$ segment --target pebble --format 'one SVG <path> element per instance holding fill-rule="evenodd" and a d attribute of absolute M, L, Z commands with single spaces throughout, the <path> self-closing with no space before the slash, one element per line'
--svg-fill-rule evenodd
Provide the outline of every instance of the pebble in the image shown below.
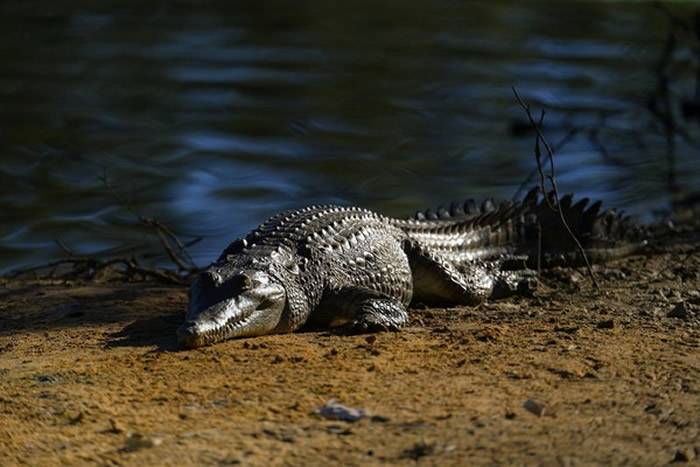
<path fill-rule="evenodd" d="M 34 380 L 40 383 L 47 384 L 54 384 L 59 382 L 63 379 L 62 378 L 60 374 L 39 374 L 34 376 Z"/>
<path fill-rule="evenodd" d="M 423 457 L 433 454 L 435 451 L 435 444 L 423 441 L 419 441 L 412 447 L 403 451 L 400 457 L 406 459 L 410 459 L 417 460 Z"/>
<path fill-rule="evenodd" d="M 535 415 L 540 416 L 544 415 L 545 411 L 545 406 L 531 399 L 527 399 L 523 405 L 523 409 L 524 408 Z"/>
<path fill-rule="evenodd" d="M 149 437 L 140 433 L 134 433 L 130 434 L 123 449 L 124 451 L 131 452 L 142 449 L 156 447 L 162 444 L 162 439 L 157 437 Z"/>
<path fill-rule="evenodd" d="M 606 278 L 611 279 L 624 279 L 628 276 L 622 271 L 618 269 L 610 268 L 606 268 L 599 273 Z"/>
<path fill-rule="evenodd" d="M 677 450 L 671 462 L 672 463 L 685 463 L 690 461 L 693 456 L 689 455 L 688 451 L 682 450 Z"/>
<path fill-rule="evenodd" d="M 368 412 L 364 409 L 351 408 L 343 405 L 331 399 L 322 406 L 318 411 L 319 414 L 326 419 L 350 422 L 354 422 L 359 420 L 368 416 Z"/>
<path fill-rule="evenodd" d="M 352 430 L 348 429 L 350 428 L 343 427 L 336 425 L 331 425 L 325 428 L 328 433 L 341 435 L 345 436 L 348 435 L 353 434 Z"/>
<path fill-rule="evenodd" d="M 576 271 L 572 271 L 569 276 L 568 278 L 570 283 L 573 284 L 578 284 L 582 283 L 585 279 L 583 275 Z"/>
<path fill-rule="evenodd" d="M 615 325 L 613 320 L 611 319 L 607 320 L 599 321 L 596 326 L 599 329 L 613 329 Z"/>
<path fill-rule="evenodd" d="M 674 307 L 667 315 L 667 317 L 680 319 L 685 320 L 689 318 L 690 314 L 688 309 L 684 302 L 681 302 Z"/>

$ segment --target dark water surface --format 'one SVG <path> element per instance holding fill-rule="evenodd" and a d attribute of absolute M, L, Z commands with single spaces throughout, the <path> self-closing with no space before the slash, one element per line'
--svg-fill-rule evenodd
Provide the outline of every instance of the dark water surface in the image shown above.
<path fill-rule="evenodd" d="M 511 197 L 533 167 L 533 134 L 516 131 L 523 116 L 510 91 L 513 84 L 534 107 L 547 107 L 546 131 L 552 142 L 560 141 L 571 128 L 594 129 L 607 150 L 603 155 L 589 133 L 582 131 L 558 151 L 557 164 L 561 189 L 598 197 L 638 215 L 667 205 L 665 140 L 646 105 L 658 81 L 654 71 L 669 30 L 668 17 L 648 4 L 487 2 L 315 2 L 152 2 L 111 4 L 107 2 L 1 2 L 0 7 L 0 135 L 3 143 L 0 155 L 0 271 L 62 256 L 57 240 L 79 254 L 126 254 L 156 249 L 153 235 L 138 223 L 137 214 L 155 217 L 183 236 L 204 236 L 191 252 L 200 265 L 208 263 L 231 240 L 279 210 L 314 203 L 357 204 L 395 215 L 411 214 L 416 209 L 470 196 Z M 671 90 L 679 97 L 695 93 L 692 40 L 680 33 L 672 58 Z M 679 137 L 676 141 L 678 184 L 692 188 L 700 178 L 698 148 Z M 676 17 L 692 20 L 692 5 L 671 5 Z M 687 131 L 696 135 L 697 124 L 689 122 Z"/>

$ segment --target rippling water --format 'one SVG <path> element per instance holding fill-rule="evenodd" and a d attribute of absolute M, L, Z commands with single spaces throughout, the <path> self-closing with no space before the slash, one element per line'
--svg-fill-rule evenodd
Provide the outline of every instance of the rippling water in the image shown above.
<path fill-rule="evenodd" d="M 639 215 L 667 205 L 665 141 L 645 104 L 658 82 L 654 70 L 663 49 L 670 23 L 663 13 L 647 4 L 575 3 L 524 4 L 520 2 L 349 2 L 352 6 L 316 0 L 296 2 L 144 2 L 144 6 L 89 2 L 49 5 L 39 1 L 3 2 L 0 7 L 0 133 L 3 142 L 0 171 L 0 271 L 57 258 L 63 254 L 56 241 L 80 254 L 130 254 L 156 250 L 154 236 L 137 222 L 137 215 L 154 216 L 184 237 L 204 236 L 191 252 L 200 265 L 208 263 L 230 241 L 278 210 L 314 203 L 357 204 L 395 215 L 411 214 L 415 209 L 471 196 L 511 197 L 533 167 L 533 134 L 518 130 L 524 118 L 511 93 L 513 84 L 534 108 L 546 107 L 545 129 L 552 143 L 561 140 L 572 128 L 595 129 L 607 152 L 606 158 L 584 130 L 576 134 L 557 155 L 560 189 L 598 197 Z M 671 88 L 677 98 L 694 93 L 692 33 L 678 35 Z M 700 177 L 697 143 L 677 140 L 679 185 L 693 187 Z M 674 14 L 682 20 L 692 19 L 691 5 L 673 5 Z M 692 137 L 698 124 L 687 123 Z"/>

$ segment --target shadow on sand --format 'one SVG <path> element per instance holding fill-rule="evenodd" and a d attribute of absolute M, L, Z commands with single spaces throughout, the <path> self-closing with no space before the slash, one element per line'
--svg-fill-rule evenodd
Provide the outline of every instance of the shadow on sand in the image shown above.
<path fill-rule="evenodd" d="M 37 283 L 19 283 L 0 292 L 0 300 L 3 305 L 0 309 L 0 336 L 11 336 L 27 332 L 49 332 L 54 329 L 103 325 L 111 327 L 122 325 L 121 330 L 107 334 L 107 347 L 126 346 L 155 346 L 161 350 L 178 350 L 175 331 L 183 318 L 183 311 L 186 305 L 186 292 L 183 288 L 156 286 L 149 284 L 47 284 Z"/>
<path fill-rule="evenodd" d="M 156 346 L 159 351 L 178 351 L 183 349 L 177 344 L 176 337 L 176 329 L 181 323 L 183 318 L 181 314 L 171 314 L 173 315 L 158 316 L 150 318 L 140 319 L 126 325 L 121 330 L 107 335 L 111 340 L 107 342 L 107 347 L 139 347 Z"/>

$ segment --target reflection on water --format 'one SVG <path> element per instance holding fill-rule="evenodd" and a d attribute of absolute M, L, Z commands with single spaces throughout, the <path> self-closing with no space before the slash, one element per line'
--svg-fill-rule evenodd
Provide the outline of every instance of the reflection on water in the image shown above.
<path fill-rule="evenodd" d="M 321 202 L 357 204 L 397 215 L 465 196 L 511 196 L 532 168 L 532 133 L 515 131 L 523 118 L 510 89 L 513 84 L 534 107 L 547 107 L 546 128 L 553 142 L 579 128 L 597 128 L 594 140 L 590 131 L 578 131 L 559 153 L 557 163 L 561 189 L 602 198 L 640 215 L 667 203 L 663 138 L 645 107 L 658 77 L 653 73 L 668 30 L 667 16 L 648 5 L 596 3 L 571 5 L 504 3 L 481 4 L 380 1 L 338 6 L 315 0 L 280 5 L 215 1 L 125 7 L 89 2 L 72 8 L 35 1 L 1 3 L 0 84 L 1 184 L 0 271 L 61 256 L 57 240 L 78 254 L 132 254 L 152 248 L 154 239 L 137 221 L 138 213 L 157 218 L 182 235 L 205 237 L 191 252 L 200 265 L 214 258 L 227 242 L 278 210 Z M 700 176 L 697 148 L 679 138 L 677 147 L 679 184 L 692 187 Z M 695 79 L 688 65 L 694 54 L 680 39 L 673 57 L 680 65 L 672 77 L 673 92 L 692 93 Z M 674 5 L 674 12 L 680 19 L 691 19 L 690 6 Z"/>

